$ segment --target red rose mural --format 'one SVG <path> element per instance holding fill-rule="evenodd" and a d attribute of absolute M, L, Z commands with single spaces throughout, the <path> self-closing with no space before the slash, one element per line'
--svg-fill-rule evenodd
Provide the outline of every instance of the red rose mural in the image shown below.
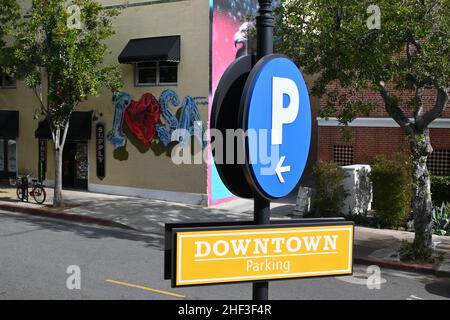
<path fill-rule="evenodd" d="M 133 100 L 125 112 L 124 117 L 125 122 L 132 133 L 140 142 L 147 146 L 149 146 L 156 133 L 155 125 L 159 122 L 161 114 L 161 107 L 157 99 L 151 93 L 145 93 L 138 102 Z"/>

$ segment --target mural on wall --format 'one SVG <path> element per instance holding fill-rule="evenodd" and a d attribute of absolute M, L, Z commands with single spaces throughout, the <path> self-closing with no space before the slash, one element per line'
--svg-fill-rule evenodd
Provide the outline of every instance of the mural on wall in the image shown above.
<path fill-rule="evenodd" d="M 108 132 L 107 137 L 108 142 L 112 144 L 116 148 L 124 147 L 127 140 L 125 135 L 123 132 L 122 127 L 125 109 L 130 105 L 131 101 L 131 97 L 128 93 L 121 92 L 113 97 L 114 106 L 115 110 L 112 130 Z"/>
<path fill-rule="evenodd" d="M 149 146 L 155 135 L 156 131 L 155 126 L 160 120 L 161 108 L 157 99 L 151 93 L 145 93 L 139 101 L 132 100 L 131 104 L 126 108 L 124 118 L 125 122 L 133 135 L 145 146 Z"/>
<path fill-rule="evenodd" d="M 185 146 L 191 136 L 195 137 L 204 150 L 207 145 L 207 141 L 203 141 L 203 136 L 205 132 L 205 128 L 202 121 L 197 105 L 202 104 L 207 105 L 207 99 L 199 97 L 195 98 L 188 96 L 183 100 L 180 116 L 179 125 L 179 129 L 184 129 L 178 134 L 177 141 L 181 144 Z"/>
<path fill-rule="evenodd" d="M 129 94 L 123 93 L 117 95 L 114 99 L 115 114 L 113 124 L 113 129 L 107 134 L 107 140 L 117 149 L 126 146 L 127 137 L 123 131 L 125 122 L 128 131 L 144 146 L 149 147 L 156 137 L 157 137 L 164 147 L 168 147 L 171 142 L 176 142 L 184 145 L 188 142 L 190 137 L 195 137 L 204 149 L 207 144 L 203 139 L 205 128 L 201 120 L 199 109 L 199 105 L 208 105 L 206 97 L 194 97 L 188 96 L 182 101 L 178 119 L 172 108 L 180 107 L 180 99 L 177 93 L 172 90 L 164 90 L 158 99 L 153 95 L 149 93 L 145 93 L 138 101 L 132 100 Z M 177 136 L 172 137 L 176 132 Z"/>
<path fill-rule="evenodd" d="M 160 94 L 159 101 L 162 113 L 162 123 L 156 125 L 156 129 L 159 137 L 164 146 L 168 146 L 171 141 L 171 136 L 174 131 L 178 128 L 178 120 L 173 112 L 172 113 L 171 107 L 179 107 L 180 103 L 179 96 L 172 90 L 166 90 Z"/>

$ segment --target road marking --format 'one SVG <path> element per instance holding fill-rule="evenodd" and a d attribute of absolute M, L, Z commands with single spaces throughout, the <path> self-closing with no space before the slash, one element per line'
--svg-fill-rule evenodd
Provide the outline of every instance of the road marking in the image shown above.
<path fill-rule="evenodd" d="M 117 284 L 134 288 L 140 289 L 151 292 L 158 293 L 175 297 L 180 298 L 186 298 L 186 296 L 170 292 L 156 289 L 151 288 L 138 285 L 124 282 L 113 280 L 108 279 L 106 282 Z"/>
<path fill-rule="evenodd" d="M 335 279 L 352 284 L 361 285 L 368 285 L 369 277 L 369 276 L 371 276 L 366 273 L 360 272 L 354 272 L 353 275 L 347 276 L 343 276 L 335 277 Z M 369 284 L 371 285 L 384 284 L 388 281 L 384 278 L 380 278 L 376 281 Z"/>
<path fill-rule="evenodd" d="M 408 298 L 405 299 L 407 300 L 423 300 L 423 298 L 418 297 L 414 295 L 410 295 L 410 297 Z"/>

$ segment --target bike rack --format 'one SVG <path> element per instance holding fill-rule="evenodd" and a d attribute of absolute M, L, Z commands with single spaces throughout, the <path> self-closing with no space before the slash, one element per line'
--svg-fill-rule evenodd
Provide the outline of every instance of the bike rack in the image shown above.
<path fill-rule="evenodd" d="M 29 202 L 28 195 L 28 186 L 29 188 L 28 178 L 26 177 L 22 177 L 21 180 L 22 197 L 21 201 L 24 202 Z"/>

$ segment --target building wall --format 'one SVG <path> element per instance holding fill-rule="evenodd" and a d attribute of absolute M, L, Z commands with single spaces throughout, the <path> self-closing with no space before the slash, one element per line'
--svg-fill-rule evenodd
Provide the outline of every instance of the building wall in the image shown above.
<path fill-rule="evenodd" d="M 134 87 L 134 65 L 120 65 L 124 79 L 123 91 L 131 95 L 132 99 L 139 100 L 144 93 L 152 93 L 157 99 L 164 89 L 173 89 L 179 96 L 181 101 L 187 96 L 208 98 L 209 92 L 209 6 L 207 0 L 151 1 L 131 0 L 114 23 L 116 34 L 107 43 L 112 52 L 106 59 L 106 63 L 117 63 L 117 58 L 130 39 L 137 38 L 177 35 L 181 35 L 181 60 L 178 71 L 178 85 L 169 87 Z M 95 123 L 93 123 L 92 137 L 89 143 L 89 184 L 97 186 L 118 186 L 198 194 L 207 194 L 207 169 L 205 164 L 195 165 L 176 165 L 172 163 L 168 149 L 159 144 L 152 144 L 151 148 L 143 148 L 136 143 L 135 139 L 129 137 L 125 148 L 118 151 L 110 144 L 106 142 L 106 177 L 102 180 L 96 177 L 95 147 Z M 13 110 L 20 110 L 20 135 L 18 139 L 18 169 L 20 173 L 31 172 L 37 176 L 38 156 L 38 141 L 33 137 L 39 121 L 33 119 L 33 114 L 38 105 L 32 91 L 19 81 L 16 89 L 0 90 L 0 109 Z M 99 117 L 99 121 L 105 124 L 105 132 L 111 130 L 115 111 L 111 93 L 104 89 L 99 97 L 94 97 L 79 105 L 75 111 L 87 111 L 94 110 Z M 53 144 L 49 141 L 47 179 L 53 180 Z M 199 110 L 204 124 L 208 119 L 208 109 L 206 105 L 199 105 Z M 102 0 L 103 5 L 116 5 L 122 2 L 114 0 Z M 172 112 L 177 113 L 180 108 L 173 108 Z"/>
<path fill-rule="evenodd" d="M 334 146 L 353 146 L 353 164 L 370 164 L 376 155 L 381 154 L 390 155 L 399 151 L 407 145 L 406 137 L 403 131 L 394 122 L 385 111 L 384 103 L 379 93 L 367 91 L 361 94 L 365 101 L 373 103 L 374 107 L 369 116 L 365 115 L 361 115 L 351 123 L 349 129 L 352 137 L 351 141 L 344 141 L 342 138 L 342 131 L 334 117 L 329 123 L 323 119 L 319 119 L 319 144 L 318 157 L 320 160 L 329 161 L 333 160 L 333 152 Z M 445 171 L 450 173 L 450 129 L 450 109 L 448 105 L 441 117 L 435 120 L 430 126 L 430 135 L 432 147 L 436 150 L 444 150 L 449 156 L 440 156 L 440 161 L 445 168 Z M 388 84 L 387 86 L 392 95 L 400 98 L 400 105 L 406 116 L 413 119 L 413 109 L 406 107 L 408 103 L 414 96 L 414 92 L 405 90 L 401 91 L 394 89 L 393 86 Z M 434 107 L 436 99 L 436 91 L 432 89 L 426 89 L 424 93 L 424 111 L 426 112 L 430 110 Z M 327 86 L 327 92 L 336 91 L 343 93 L 345 92 L 335 84 Z M 326 105 L 326 98 L 322 97 L 319 101 L 319 107 L 322 108 Z M 341 111 L 338 107 L 335 116 Z"/>
<path fill-rule="evenodd" d="M 371 103 L 375 106 L 370 113 L 370 117 L 389 117 L 385 110 L 384 103 L 381 97 L 380 93 L 371 91 L 365 91 L 361 93 L 359 99 L 363 97 L 364 101 Z M 406 107 L 408 102 L 414 97 L 414 92 L 407 90 L 398 90 L 394 88 L 391 84 L 387 84 L 387 87 L 392 96 L 400 97 L 400 105 L 406 116 L 413 117 L 413 109 Z M 435 102 L 436 98 L 436 91 L 433 89 L 426 89 L 424 93 L 423 99 L 424 105 L 424 110 L 427 111 L 434 107 Z M 345 90 L 340 89 L 338 85 L 332 84 L 327 86 L 327 92 L 338 91 L 345 92 Z M 450 117 L 450 108 L 447 108 L 442 115 L 445 119 Z M 320 99 L 320 108 L 324 107 L 326 104 L 326 95 Z M 340 109 L 338 106 L 336 114 L 339 113 Z"/>
<path fill-rule="evenodd" d="M 335 126 L 319 126 L 319 159 L 325 161 L 337 160 L 333 158 L 333 150 L 335 146 L 353 146 L 353 164 L 371 164 L 374 158 L 379 154 L 390 155 L 403 150 L 407 145 L 407 139 L 401 128 L 397 127 L 353 127 L 349 128 L 352 138 L 349 142 L 342 139 L 342 133 L 339 127 Z M 450 128 L 430 128 L 430 134 L 431 144 L 435 150 L 450 150 Z M 449 159 L 447 160 L 447 169 L 450 164 Z M 450 125 L 450 122 L 444 125 Z"/>

